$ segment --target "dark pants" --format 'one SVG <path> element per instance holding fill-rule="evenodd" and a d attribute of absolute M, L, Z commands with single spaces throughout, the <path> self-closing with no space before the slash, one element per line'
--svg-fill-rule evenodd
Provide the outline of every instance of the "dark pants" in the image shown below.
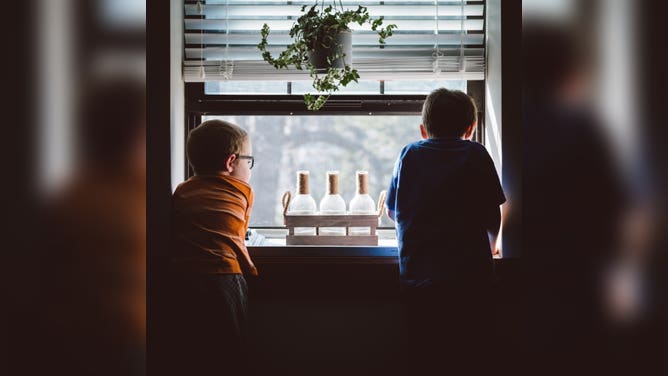
<path fill-rule="evenodd" d="M 403 364 L 405 371 L 416 372 L 433 370 L 460 372 L 475 374 L 486 371 L 493 367 L 494 342 L 493 329 L 493 304 L 491 304 L 491 290 L 489 286 L 433 285 L 428 287 L 410 288 L 402 291 L 402 342 Z"/>
<path fill-rule="evenodd" d="M 208 374 L 220 374 L 233 371 L 240 371 L 247 365 L 244 335 L 247 317 L 247 286 L 244 277 L 239 274 L 182 274 L 176 276 L 172 316 L 172 353 L 174 357 L 171 361 L 174 365 L 174 374 L 187 374 L 191 375 Z"/>

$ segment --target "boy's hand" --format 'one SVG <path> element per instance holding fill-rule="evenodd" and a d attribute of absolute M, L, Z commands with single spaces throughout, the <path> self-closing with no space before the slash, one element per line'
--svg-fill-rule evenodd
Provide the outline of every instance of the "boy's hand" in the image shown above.
<path fill-rule="evenodd" d="M 253 276 L 258 276 L 259 274 L 256 267 L 253 265 L 252 264 L 249 268 L 249 274 Z"/>
<path fill-rule="evenodd" d="M 493 256 L 501 255 L 500 254 L 500 250 L 498 246 L 494 246 L 491 248 L 491 252 Z"/>
<path fill-rule="evenodd" d="M 395 221 L 395 212 L 391 210 L 388 208 L 386 208 L 386 213 L 389 218 L 394 221 Z"/>

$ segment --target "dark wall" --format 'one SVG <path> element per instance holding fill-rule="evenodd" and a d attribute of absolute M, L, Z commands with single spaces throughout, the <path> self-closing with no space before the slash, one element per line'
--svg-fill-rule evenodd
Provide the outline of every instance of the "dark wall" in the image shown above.
<path fill-rule="evenodd" d="M 166 374 L 161 367 L 164 363 L 164 351 L 161 347 L 169 333 L 169 328 L 165 327 L 163 303 L 169 296 L 166 285 L 164 269 L 166 253 L 169 247 L 171 194 L 170 147 L 170 68 L 168 63 L 170 59 L 170 25 L 169 8 L 164 1 L 148 0 L 147 5 L 147 125 L 146 133 L 147 145 L 147 185 L 146 189 L 147 219 L 147 334 L 147 374 L 153 375 Z"/>
<path fill-rule="evenodd" d="M 398 288 L 398 268 L 396 264 L 340 263 L 318 263 L 318 261 L 286 263 L 281 260 L 264 259 L 256 261 L 261 274 L 258 278 L 249 278 L 250 302 L 250 331 L 251 357 L 258 373 L 279 374 L 321 374 L 326 371 L 343 374 L 355 370 L 370 374 L 388 371 L 396 357 L 399 343 L 397 330 L 400 312 L 397 296 Z"/>
<path fill-rule="evenodd" d="M 278 256 L 258 259 L 256 263 L 261 274 L 258 278 L 249 278 L 250 302 L 250 331 L 251 357 L 257 373 L 300 374 L 393 374 L 406 347 L 421 345 L 401 343 L 399 333 L 402 315 L 398 284 L 398 264 L 384 260 L 369 261 L 362 258 L 339 263 L 318 262 L 317 258 L 292 262 Z M 519 348 L 520 318 L 519 273 L 517 260 L 496 260 L 498 280 L 494 290 L 495 302 L 494 312 L 489 312 L 489 319 L 495 323 L 495 331 L 492 342 L 480 345 L 494 352 L 498 359 L 512 359 L 512 354 Z"/>

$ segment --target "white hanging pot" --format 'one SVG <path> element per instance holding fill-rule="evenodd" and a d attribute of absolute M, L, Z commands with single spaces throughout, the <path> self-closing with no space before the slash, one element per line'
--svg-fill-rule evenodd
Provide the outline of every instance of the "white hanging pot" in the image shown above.
<path fill-rule="evenodd" d="M 334 37 L 321 43 L 313 50 L 309 52 L 309 62 L 319 70 L 325 70 L 331 65 L 327 63 L 328 57 L 333 60 L 331 66 L 337 68 L 342 68 L 346 65 L 352 66 L 352 31 L 341 31 Z M 334 58 L 338 55 L 339 51 L 343 53 L 343 57 Z"/>

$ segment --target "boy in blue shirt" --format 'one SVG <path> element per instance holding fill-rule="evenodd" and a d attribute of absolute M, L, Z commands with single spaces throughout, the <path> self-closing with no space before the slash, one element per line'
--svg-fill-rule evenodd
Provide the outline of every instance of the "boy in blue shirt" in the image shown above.
<path fill-rule="evenodd" d="M 495 248 L 500 225 L 500 205 L 506 201 L 492 160 L 484 146 L 470 140 L 477 125 L 477 110 L 472 98 L 462 92 L 442 88 L 432 91 L 424 102 L 420 130 L 423 140 L 406 145 L 402 150 L 396 162 L 386 201 L 387 215 L 395 221 L 400 261 L 400 281 L 404 311 L 404 332 L 410 348 L 421 348 L 414 355 L 423 358 L 418 364 L 443 356 L 439 349 L 453 343 L 453 360 L 461 360 L 471 353 L 488 332 L 491 319 L 490 289 L 494 277 L 492 255 Z"/>

